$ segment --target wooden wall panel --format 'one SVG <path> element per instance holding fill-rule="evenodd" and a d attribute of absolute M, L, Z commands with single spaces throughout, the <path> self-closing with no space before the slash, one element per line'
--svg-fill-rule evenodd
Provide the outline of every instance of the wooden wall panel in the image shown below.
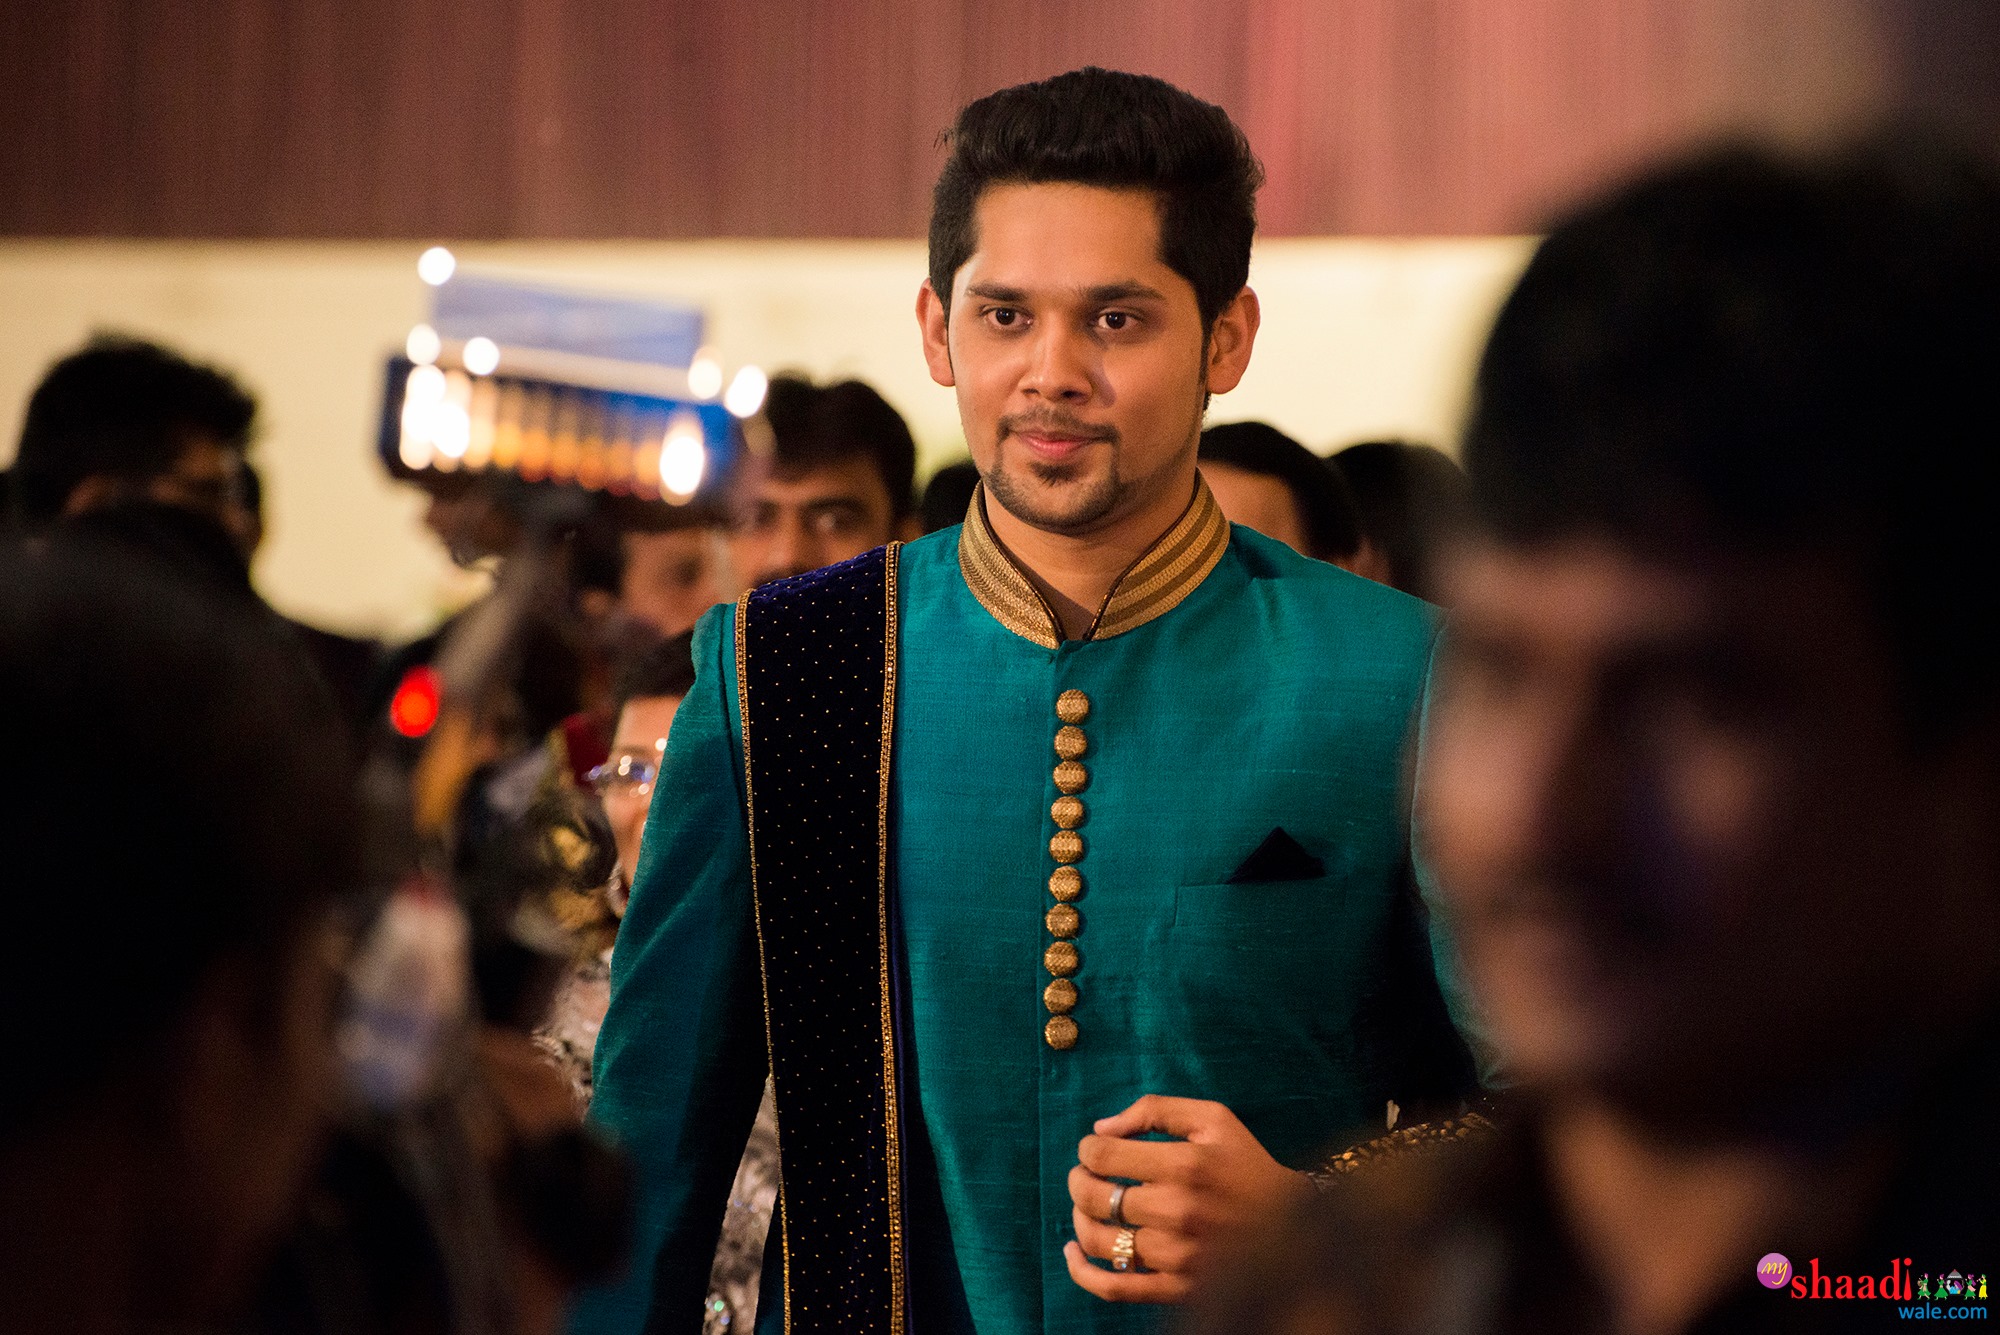
<path fill-rule="evenodd" d="M 672 0 L 232 0 L 0 0 L 0 234 L 17 236 L 538 238 L 918 235 L 923 227 L 939 132 L 961 102 L 996 87 L 1091 62 L 1154 72 L 1230 108 L 1268 164 L 1267 234 L 1477 234 L 1535 226 L 1555 200 L 1666 148 L 1734 126 L 1806 133 L 1890 106 L 1941 105 L 1990 130 L 2000 119 L 2000 7 L 1985 0 L 1152 0 L 742 0 L 730 4 Z"/>

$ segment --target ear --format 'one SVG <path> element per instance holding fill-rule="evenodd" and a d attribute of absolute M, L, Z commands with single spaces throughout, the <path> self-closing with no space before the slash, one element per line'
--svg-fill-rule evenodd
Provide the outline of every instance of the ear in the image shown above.
<path fill-rule="evenodd" d="M 1213 393 L 1225 393 L 1237 386 L 1248 368 L 1253 344 L 1261 319 L 1259 302 L 1253 290 L 1245 286 L 1218 316 L 1210 334 L 1206 370 L 1206 388 Z"/>
<path fill-rule="evenodd" d="M 922 333 L 926 361 L 934 383 L 951 388 L 955 383 L 948 342 L 947 315 L 945 304 L 927 278 L 921 285 L 916 305 L 916 313 Z"/>

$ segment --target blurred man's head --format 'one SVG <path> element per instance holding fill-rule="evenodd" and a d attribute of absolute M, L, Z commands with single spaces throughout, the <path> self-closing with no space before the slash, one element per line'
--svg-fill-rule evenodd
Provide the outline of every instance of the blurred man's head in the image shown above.
<path fill-rule="evenodd" d="M 590 778 L 604 804 L 617 844 L 619 869 L 627 886 L 636 874 L 639 849 L 652 794 L 675 713 L 694 684 L 691 636 L 684 633 L 655 645 L 632 657 L 622 666 L 615 687 L 618 702 L 616 724 L 608 760 Z"/>
<path fill-rule="evenodd" d="M 716 526 L 707 522 L 688 524 L 655 524 L 626 529 L 618 538 L 622 560 L 618 577 L 618 609 L 659 636 L 675 636 L 692 629 L 704 613 L 729 596 L 722 586 L 722 569 L 716 557 Z"/>
<path fill-rule="evenodd" d="M 772 378 L 764 410 L 774 442 L 768 456 L 746 456 L 732 485 L 734 515 L 730 548 L 738 579 L 756 586 L 846 560 L 908 533 L 914 508 L 915 443 L 902 417 L 871 387 L 854 379 L 818 387 L 802 377 L 783 375 Z"/>
<path fill-rule="evenodd" d="M 1434 447 L 1401 441 L 1370 441 L 1349 446 L 1332 455 L 1330 462 L 1345 482 L 1356 508 L 1363 546 L 1351 570 L 1435 603 L 1443 599 L 1435 575 L 1439 552 L 1462 534 L 1469 520 L 1466 477 L 1454 460 Z"/>
<path fill-rule="evenodd" d="M 468 568 L 483 560 L 508 554 L 520 541 L 525 530 L 506 494 L 509 487 L 521 486 L 497 474 L 449 473 L 425 470 L 412 479 L 427 499 L 423 522 L 441 542 L 454 564 Z"/>
<path fill-rule="evenodd" d="M 132 500 L 160 501 L 204 513 L 246 542 L 246 512 L 239 500 L 240 470 L 256 414 L 255 400 L 230 376 L 212 367 L 196 364 L 159 345 L 133 339 L 102 337 L 53 365 L 30 398 L 13 470 L 13 502 L 17 516 L 32 528 L 66 515 Z"/>
<path fill-rule="evenodd" d="M 1515 1072 L 1533 1084 L 1594 1087 L 1658 1107 L 1734 1107 L 1922 1066 L 1938 1036 L 2000 998 L 2000 881 L 1995 865 L 1996 686 L 2000 686 L 2000 575 L 1989 544 L 1994 415 L 1989 393 L 2000 350 L 2000 187 L 1985 167 L 1950 149 L 1920 142 L 1803 163 L 1728 151 L 1656 175 L 1574 215 L 1545 241 L 1500 316 L 1480 370 L 1465 456 L 1487 536 L 1449 572 L 1457 607 L 1420 790 L 1425 827 L 1472 976 Z"/>
<path fill-rule="evenodd" d="M 331 919 L 355 867 L 353 792 L 344 731 L 286 630 L 260 609 L 70 540 L 33 557 L 0 550 L 0 697 L 8 701 L 8 741 L 0 750 L 0 864 L 4 869 L 9 959 L 0 973 L 0 1006 L 22 1018 L 9 1042 L 21 1078 L 0 1083 L 0 1212 L 35 1211 L 5 1220 L 8 1237 L 51 1236 L 78 1221 L 35 1196 L 41 1172 L 62 1174 L 88 1210 L 113 1213 L 127 1263 L 131 1326 L 198 1327 L 239 1292 L 259 1252 L 285 1222 L 333 1100 Z M 26 1299 L 9 1292 L 10 1316 L 24 1312 Z"/>
<path fill-rule="evenodd" d="M 1340 476 L 1302 444 L 1267 424 L 1253 421 L 1212 426 L 1201 433 L 1198 458 L 1201 471 L 1228 519 L 1285 543 L 1303 555 L 1351 568 L 1361 544 L 1355 507 Z"/>

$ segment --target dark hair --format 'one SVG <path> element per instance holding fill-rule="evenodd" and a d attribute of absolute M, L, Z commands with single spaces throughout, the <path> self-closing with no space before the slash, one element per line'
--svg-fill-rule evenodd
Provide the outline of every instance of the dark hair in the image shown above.
<path fill-rule="evenodd" d="M 99 335 L 80 351 L 61 359 L 47 372 L 29 401 L 14 467 L 13 502 L 16 514 L 29 524 L 42 524 L 60 514 L 77 486 L 94 475 L 143 480 L 170 472 L 195 436 L 206 436 L 238 451 L 247 445 L 256 411 L 255 400 L 230 376 L 212 367 L 196 364 L 157 344 L 129 338 Z"/>
<path fill-rule="evenodd" d="M 1359 547 L 1360 533 L 1355 504 L 1339 474 L 1302 444 L 1266 423 L 1253 421 L 1223 424 L 1205 429 L 1199 437 L 1198 458 L 1203 462 L 1225 465 L 1279 480 L 1288 488 L 1304 528 L 1310 555 L 1327 562 L 1352 556 Z"/>
<path fill-rule="evenodd" d="M 617 713 L 632 699 L 658 697 L 684 697 L 694 688 L 695 672 L 692 657 L 692 630 L 653 643 L 631 653 L 620 663 L 615 675 L 613 693 Z"/>
<path fill-rule="evenodd" d="M 1921 735 L 1989 702 L 2000 676 L 1997 641 L 1976 629 L 1996 621 L 2000 592 L 1990 545 L 1995 413 L 1989 399 L 2000 343 L 2000 179 L 1973 149 L 1927 133 L 1882 134 L 1826 156 L 1800 160 L 1748 148 L 1721 149 L 1654 173 L 1571 215 L 1542 244 L 1500 314 L 1479 370 L 1464 454 L 1481 517 L 1504 539 L 1524 543 L 1588 532 L 1670 555 L 1697 541 L 1826 550 L 1865 570 L 1904 668 L 1912 723 Z"/>
<path fill-rule="evenodd" d="M 0 757 L 0 864 L 5 870 L 8 960 L 0 973 L 0 1009 L 31 1018 L 10 1036 L 11 1057 L 30 1078 L 0 1083 L 0 1131 L 61 1109 L 137 1059 L 185 1013 L 202 982 L 225 956 L 240 959 L 271 981 L 293 966 L 299 930 L 351 887 L 357 863 L 355 797 L 346 732 L 283 625 L 261 608 L 107 549 L 69 541 L 37 553 L 0 549 L 0 699 L 7 701 L 8 737 Z"/>
<path fill-rule="evenodd" d="M 1356 506 L 1362 534 L 1388 564 L 1391 586 L 1433 602 L 1439 601 L 1434 571 L 1439 549 L 1467 527 L 1470 515 L 1469 486 L 1464 472 L 1450 457 L 1434 447 L 1402 441 L 1372 441 L 1352 445 L 1335 453 L 1329 461 L 1345 480 Z"/>
<path fill-rule="evenodd" d="M 1152 191 L 1158 200 L 1161 260 L 1193 286 L 1205 329 L 1245 286 L 1256 223 L 1255 196 L 1264 174 L 1241 131 L 1221 108 L 1205 102 L 1157 78 L 1090 67 L 1001 90 L 967 105 L 943 140 L 951 152 L 935 186 L 929 234 L 929 278 L 938 298 L 948 309 L 955 274 L 975 250 L 974 218 L 978 198 L 987 187 L 1005 183 L 1071 182 L 1108 188 Z"/>
<path fill-rule="evenodd" d="M 846 380 L 821 386 L 797 374 L 782 374 L 771 378 L 763 412 L 772 432 L 774 467 L 781 473 L 801 472 L 863 455 L 872 460 L 898 519 L 914 510 L 915 442 L 904 419 L 874 388 L 858 380 Z"/>
<path fill-rule="evenodd" d="M 968 458 L 946 464 L 935 471 L 926 484 L 920 507 L 920 525 L 926 534 L 963 522 L 980 478 L 976 465 Z"/>

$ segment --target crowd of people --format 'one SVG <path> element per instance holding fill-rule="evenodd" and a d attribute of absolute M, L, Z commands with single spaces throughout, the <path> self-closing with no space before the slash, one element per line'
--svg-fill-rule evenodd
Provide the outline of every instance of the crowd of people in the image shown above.
<path fill-rule="evenodd" d="M 1251 363 L 1262 312 L 1246 281 L 1262 170 L 1228 115 L 1158 80 L 1091 69 L 997 92 L 964 108 L 947 137 L 916 330 L 932 377 L 956 393 L 969 456 L 917 483 L 917 448 L 901 415 L 868 384 L 773 378 L 767 441 L 684 507 L 470 472 L 418 474 L 430 530 L 493 590 L 419 641 L 386 647 L 281 617 L 250 582 L 262 521 L 252 393 L 227 374 L 144 340 L 104 336 L 54 365 L 33 394 L 5 486 L 0 639 L 15 1049 L 28 1057 L 0 1105 L 0 1327 L 85 1332 L 973 1331 L 1654 1332 L 1869 1328 L 1927 1295 L 1971 1308 L 2000 1249 L 2000 1162 L 1989 1133 L 2000 1054 L 2000 655 L 1978 628 L 1993 601 L 1984 375 L 2000 361 L 2000 173 L 1971 146 L 1909 126 L 1811 152 L 1727 146 L 1652 170 L 1560 218 L 1502 309 L 1480 362 L 1462 453 L 1376 440 L 1322 455 L 1261 421 L 1205 425 Z"/>

